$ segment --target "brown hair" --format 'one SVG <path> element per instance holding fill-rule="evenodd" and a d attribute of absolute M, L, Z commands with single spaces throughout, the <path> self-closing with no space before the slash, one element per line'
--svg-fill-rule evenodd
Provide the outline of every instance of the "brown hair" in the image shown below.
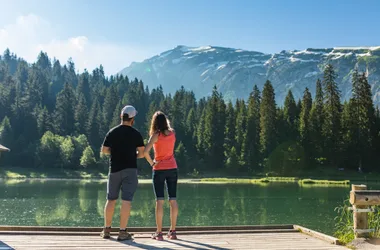
<path fill-rule="evenodd" d="M 153 116 L 151 121 L 150 132 L 149 131 L 150 136 L 151 136 L 156 133 L 163 133 L 167 130 L 171 130 L 170 122 L 164 113 L 160 111 L 157 111 Z"/>

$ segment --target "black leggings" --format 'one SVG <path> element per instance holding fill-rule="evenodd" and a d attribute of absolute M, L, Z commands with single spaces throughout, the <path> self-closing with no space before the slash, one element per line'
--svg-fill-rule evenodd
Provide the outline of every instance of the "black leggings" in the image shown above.
<path fill-rule="evenodd" d="M 156 200 L 164 200 L 165 195 L 164 194 L 165 183 L 166 181 L 167 193 L 168 191 L 169 200 L 175 200 L 176 198 L 177 186 L 178 177 L 178 173 L 177 169 L 171 169 L 167 170 L 154 170 L 153 173 L 153 185 L 156 198 Z"/>

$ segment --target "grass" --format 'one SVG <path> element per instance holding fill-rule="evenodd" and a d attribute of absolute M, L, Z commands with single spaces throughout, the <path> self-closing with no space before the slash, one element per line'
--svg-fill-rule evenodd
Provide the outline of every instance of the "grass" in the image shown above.
<path fill-rule="evenodd" d="M 269 176 L 262 173 L 258 173 L 254 176 L 226 177 L 228 174 L 221 172 L 215 173 L 200 173 L 196 171 L 187 175 L 182 172 L 180 176 L 182 182 L 189 183 L 213 183 L 217 184 L 226 183 L 234 183 L 262 185 L 266 185 L 270 183 L 297 183 L 301 186 L 305 187 L 318 186 L 345 186 L 351 183 L 357 183 L 364 184 L 370 182 L 379 182 L 380 176 L 378 173 L 369 173 L 361 174 L 354 171 L 339 171 L 335 168 L 329 167 L 320 167 L 310 171 L 306 171 L 302 173 L 298 173 L 295 177 L 283 177 Z M 0 166 L 0 178 L 5 179 L 74 179 L 101 180 L 107 178 L 108 170 L 106 169 L 93 168 L 76 170 L 52 169 L 25 168 L 17 167 L 6 167 Z M 139 176 L 139 179 L 150 179 L 150 173 L 146 171 L 147 174 Z M 276 175 L 275 172 L 270 174 Z"/>
<path fill-rule="evenodd" d="M 325 186 L 332 185 L 349 185 L 351 181 L 347 180 L 339 181 L 332 180 L 328 180 L 306 179 L 300 179 L 296 177 L 264 177 L 266 178 L 250 179 L 227 178 L 204 178 L 200 179 L 200 182 L 207 183 L 249 183 L 253 184 L 262 183 L 297 183 L 301 185 L 308 184 L 310 185 L 313 184 L 321 186 L 321 185 Z"/>
<path fill-rule="evenodd" d="M 337 181 L 331 180 L 319 180 L 307 179 L 303 179 L 298 181 L 301 185 L 304 184 L 314 184 L 331 185 L 349 185 L 350 183 L 350 181 L 348 180 Z"/>
<path fill-rule="evenodd" d="M 34 168 L 32 169 L 28 168 L 10 167 L 6 168 L 2 167 L 0 169 L 0 178 L 5 179 L 24 179 L 28 178 L 33 179 L 50 179 L 48 178 L 57 179 L 102 179 L 107 177 L 107 175 L 101 172 L 105 172 L 107 171 L 102 171 L 98 169 L 80 170 L 82 171 L 76 170 L 48 169 L 38 169 Z"/>
<path fill-rule="evenodd" d="M 353 211 L 348 208 L 352 207 L 349 201 L 348 197 L 341 206 L 335 208 L 337 215 L 335 218 L 335 231 L 334 236 L 338 238 L 342 243 L 347 244 L 354 240 L 354 236 L 353 225 L 354 225 L 353 218 Z M 371 238 L 380 238 L 380 206 L 371 206 L 370 208 L 374 209 L 374 212 L 368 213 L 368 229 L 374 229 L 374 232 L 370 233 L 369 236 Z"/>
<path fill-rule="evenodd" d="M 335 209 L 338 215 L 335 218 L 335 231 L 334 236 L 338 238 L 342 243 L 347 244 L 354 240 L 353 221 L 353 211 L 348 209 L 353 206 L 349 202 L 349 198 L 343 202 L 343 204 Z M 380 238 L 380 206 L 371 206 L 376 211 L 372 213 L 368 213 L 368 228 L 375 229 L 375 232 L 369 234 L 370 238 Z"/>
<path fill-rule="evenodd" d="M 28 177 L 25 175 L 21 174 L 17 172 L 13 172 L 8 170 L 6 170 L 4 174 L 4 177 L 8 179 L 22 179 Z"/>

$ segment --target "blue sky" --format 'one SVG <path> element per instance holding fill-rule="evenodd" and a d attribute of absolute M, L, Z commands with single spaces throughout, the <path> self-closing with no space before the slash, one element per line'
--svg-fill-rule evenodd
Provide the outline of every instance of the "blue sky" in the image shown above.
<path fill-rule="evenodd" d="M 137 0 L 133 1 L 125 0 L 116 1 L 82 0 L 72 1 L 40 0 L 20 1 L 0 0 L 1 11 L 0 20 L 0 51 L 7 47 L 29 61 L 35 60 L 39 50 L 43 49 L 52 57 L 56 57 L 64 62 L 71 56 L 81 72 L 85 68 L 92 69 L 102 62 L 108 74 L 115 73 L 133 61 L 140 61 L 181 44 L 190 46 L 215 45 L 272 53 L 284 50 L 303 49 L 311 47 L 362 46 L 380 46 L 379 22 L 380 1 L 374 0 L 247 0 L 222 1 L 210 0 Z"/>

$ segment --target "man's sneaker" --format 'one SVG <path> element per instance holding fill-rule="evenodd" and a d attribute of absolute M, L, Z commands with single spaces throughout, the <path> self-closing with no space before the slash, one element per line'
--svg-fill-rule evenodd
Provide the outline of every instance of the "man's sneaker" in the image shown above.
<path fill-rule="evenodd" d="M 133 234 L 128 233 L 126 230 L 123 230 L 119 231 L 119 234 L 117 238 L 118 241 L 131 240 L 133 239 Z"/>
<path fill-rule="evenodd" d="M 156 232 L 152 235 L 152 239 L 159 240 L 157 241 L 162 241 L 163 240 L 163 236 L 162 232 Z"/>
<path fill-rule="evenodd" d="M 176 232 L 175 230 L 170 230 L 167 235 L 168 238 L 174 240 L 176 240 L 177 239 Z"/>
<path fill-rule="evenodd" d="M 107 227 L 103 228 L 103 229 L 100 235 L 103 239 L 108 239 L 110 238 L 111 228 L 106 228 Z"/>

